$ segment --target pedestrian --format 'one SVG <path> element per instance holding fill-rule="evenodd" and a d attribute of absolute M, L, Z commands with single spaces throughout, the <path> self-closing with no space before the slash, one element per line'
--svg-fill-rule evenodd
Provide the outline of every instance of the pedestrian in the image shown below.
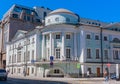
<path fill-rule="evenodd" d="M 108 73 L 105 69 L 104 74 L 105 81 L 108 81 L 109 77 L 108 78 Z"/>
<path fill-rule="evenodd" d="M 87 77 L 90 77 L 90 73 L 88 69 L 87 73 Z"/>

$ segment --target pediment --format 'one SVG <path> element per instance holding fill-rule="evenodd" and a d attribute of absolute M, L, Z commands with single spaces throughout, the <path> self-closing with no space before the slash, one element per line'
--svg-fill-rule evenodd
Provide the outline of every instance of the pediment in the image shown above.
<path fill-rule="evenodd" d="M 13 38 L 13 40 L 14 40 L 24 37 L 27 32 L 27 31 L 22 30 L 18 30 Z"/>

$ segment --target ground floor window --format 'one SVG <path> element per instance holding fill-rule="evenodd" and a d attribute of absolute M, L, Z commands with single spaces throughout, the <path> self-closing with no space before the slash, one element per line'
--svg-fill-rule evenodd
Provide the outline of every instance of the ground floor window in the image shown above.
<path fill-rule="evenodd" d="M 32 75 L 34 73 L 34 69 L 33 67 L 31 73 L 32 71 Z"/>
<path fill-rule="evenodd" d="M 56 74 L 60 73 L 60 70 L 59 69 L 55 69 L 54 72 Z"/>

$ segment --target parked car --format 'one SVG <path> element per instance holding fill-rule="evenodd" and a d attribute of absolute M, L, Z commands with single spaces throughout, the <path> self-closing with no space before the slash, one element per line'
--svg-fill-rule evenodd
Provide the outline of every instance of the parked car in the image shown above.
<path fill-rule="evenodd" d="M 4 79 L 6 82 L 7 78 L 7 73 L 5 69 L 0 69 L 0 79 Z"/>
<path fill-rule="evenodd" d="M 113 74 L 109 77 L 112 79 L 117 79 L 116 74 Z"/>

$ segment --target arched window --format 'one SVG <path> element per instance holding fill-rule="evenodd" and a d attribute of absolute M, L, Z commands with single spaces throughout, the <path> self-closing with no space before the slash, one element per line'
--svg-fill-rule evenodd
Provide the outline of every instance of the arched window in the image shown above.
<path fill-rule="evenodd" d="M 52 20 L 48 19 L 48 23 L 52 22 L 50 21 Z"/>
<path fill-rule="evenodd" d="M 70 22 L 70 18 L 66 18 L 66 22 Z"/>
<path fill-rule="evenodd" d="M 56 16 L 55 21 L 59 22 L 59 18 L 57 17 Z"/>

